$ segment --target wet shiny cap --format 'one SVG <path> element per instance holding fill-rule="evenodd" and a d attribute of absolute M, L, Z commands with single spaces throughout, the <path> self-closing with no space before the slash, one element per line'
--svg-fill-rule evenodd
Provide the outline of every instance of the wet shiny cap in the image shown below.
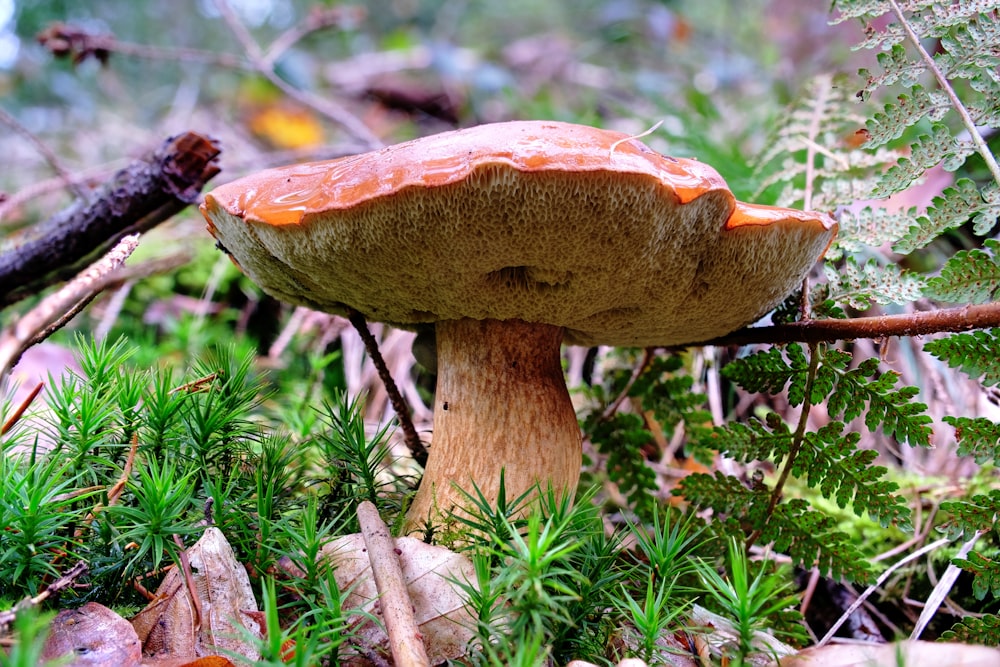
<path fill-rule="evenodd" d="M 581 344 L 666 345 L 702 340 L 727 333 L 759 318 L 791 292 L 834 237 L 836 223 L 826 215 L 739 203 L 716 170 L 698 161 L 662 156 L 628 134 L 545 120 L 491 124 L 435 135 L 352 157 L 267 170 L 235 181 L 211 191 L 201 207 L 212 233 L 253 280 L 278 298 L 335 313 L 351 307 L 374 319 L 405 327 L 462 317 L 538 321 L 565 327 L 567 341 Z"/>

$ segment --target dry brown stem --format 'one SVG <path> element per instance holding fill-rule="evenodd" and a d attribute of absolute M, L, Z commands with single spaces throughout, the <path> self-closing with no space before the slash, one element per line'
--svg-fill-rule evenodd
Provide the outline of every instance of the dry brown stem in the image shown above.
<path fill-rule="evenodd" d="M 42 591 L 35 596 L 22 599 L 12 609 L 0 612 L 0 631 L 4 631 L 14 622 L 17 612 L 24 609 L 38 606 L 50 597 L 73 585 L 77 579 L 89 569 L 85 561 L 79 561 L 61 576 L 50 584 Z"/>
<path fill-rule="evenodd" d="M 974 329 L 1000 326 L 1000 301 L 984 304 L 904 314 L 863 317 L 848 319 L 817 319 L 778 325 L 745 328 L 718 338 L 691 344 L 685 347 L 695 347 L 707 345 L 732 346 L 771 343 L 776 344 L 793 342 L 814 343 L 867 338 L 879 339 L 897 336 L 918 336 L 936 333 L 966 331 Z"/>
<path fill-rule="evenodd" d="M 426 466 L 428 455 L 427 450 L 420 439 L 413 423 L 409 408 L 401 394 L 382 356 L 377 343 L 368 328 L 365 318 L 361 313 L 352 310 L 349 314 L 349 320 L 359 334 L 385 388 L 404 434 L 407 447 L 414 459 L 422 469 Z"/>
<path fill-rule="evenodd" d="M 361 120 L 338 104 L 331 100 L 294 87 L 279 76 L 274 69 L 274 64 L 265 54 L 236 14 L 225 0 L 215 0 L 215 5 L 222 17 L 244 49 L 255 70 L 290 98 L 312 109 L 336 123 L 361 142 L 370 150 L 381 148 L 384 144 Z"/>
<path fill-rule="evenodd" d="M 430 663 L 414 615 L 413 604 L 408 592 L 397 553 L 395 543 L 374 505 L 367 500 L 358 505 L 357 514 L 363 537 L 368 553 L 379 599 L 379 607 L 388 637 L 395 666 L 400 667 L 429 667 Z"/>
<path fill-rule="evenodd" d="M 38 382 L 21 403 L 13 412 L 0 428 L 0 436 L 4 435 L 10 431 L 19 420 L 44 387 L 44 383 Z"/>
<path fill-rule="evenodd" d="M 122 265 L 138 245 L 138 234 L 125 237 L 104 257 L 59 290 L 43 299 L 38 305 L 14 323 L 12 327 L 0 334 L 0 378 L 9 371 L 27 348 L 43 340 L 67 322 L 109 284 L 108 275 Z"/>

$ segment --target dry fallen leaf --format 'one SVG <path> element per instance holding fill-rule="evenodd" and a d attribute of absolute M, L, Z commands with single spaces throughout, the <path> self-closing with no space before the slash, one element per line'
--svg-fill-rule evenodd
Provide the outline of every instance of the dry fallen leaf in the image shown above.
<path fill-rule="evenodd" d="M 42 658 L 45 662 L 69 655 L 70 662 L 60 664 L 69 667 L 131 667 L 139 665 L 142 657 L 140 641 L 131 624 L 115 612 L 95 602 L 90 602 L 77 609 L 65 610 L 58 613 L 50 625 L 50 632 L 43 649 Z"/>
<path fill-rule="evenodd" d="M 798 654 L 782 658 L 779 667 L 853 667 L 861 665 L 868 667 L 895 667 L 901 664 L 910 667 L 1000 667 L 1000 650 L 988 647 L 962 644 L 919 641 L 905 641 L 892 644 L 833 644 L 805 649 Z"/>
<path fill-rule="evenodd" d="M 414 616 L 423 639 L 427 654 L 432 664 L 462 657 L 472 636 L 473 619 L 464 604 L 464 599 L 450 580 L 475 582 L 473 565 L 466 557 L 439 546 L 429 545 L 415 538 L 402 537 L 394 539 L 407 589 L 414 608 Z M 336 539 L 324 547 L 324 556 L 335 565 L 334 573 L 339 589 L 350 592 L 344 601 L 344 609 L 360 608 L 378 617 L 378 595 L 371 573 L 371 566 L 362 535 L 353 534 Z M 388 638 L 381 625 L 365 620 L 357 631 L 362 643 L 388 655 Z"/>
<path fill-rule="evenodd" d="M 259 651 L 246 635 L 248 630 L 259 637 L 261 628 L 250 612 L 258 611 L 248 575 L 220 530 L 210 526 L 196 543 L 186 551 L 201 607 L 200 627 L 195 608 L 182 574 L 177 567 L 170 570 L 157 590 L 155 599 L 131 620 L 142 643 L 143 656 L 161 658 L 195 658 L 221 654 L 226 650 L 244 656 L 251 661 L 259 659 Z"/>

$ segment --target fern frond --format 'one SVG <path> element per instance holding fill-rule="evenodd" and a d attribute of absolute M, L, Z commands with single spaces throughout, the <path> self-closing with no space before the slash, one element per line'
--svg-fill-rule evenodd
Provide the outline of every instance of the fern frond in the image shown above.
<path fill-rule="evenodd" d="M 968 110 L 971 118 L 978 126 L 995 127 L 1000 126 L 1000 83 L 989 77 L 981 77 L 970 81 L 970 87 L 982 97 L 972 101 L 968 104 Z"/>
<path fill-rule="evenodd" d="M 802 499 L 793 499 L 777 506 L 773 515 L 761 533 L 761 541 L 773 543 L 774 550 L 787 554 L 794 565 L 808 569 L 815 567 L 823 574 L 834 578 L 843 577 L 849 581 L 871 583 L 872 571 L 869 561 L 856 548 L 848 535 L 836 529 L 836 522 L 832 517 L 812 509 Z"/>
<path fill-rule="evenodd" d="M 1000 455 L 1000 425 L 988 419 L 980 417 L 976 418 L 945 416 L 941 419 L 955 428 L 954 437 L 958 444 L 957 452 L 958 456 L 972 456 L 977 464 L 981 465 L 997 460 Z"/>
<path fill-rule="evenodd" d="M 979 600 L 983 600 L 988 592 L 994 597 L 1000 596 L 1000 563 L 984 556 L 977 552 L 973 551 L 968 554 L 968 559 L 952 558 L 952 564 L 974 575 L 972 586 L 974 596 Z"/>
<path fill-rule="evenodd" d="M 712 429 L 700 434 L 696 446 L 711 448 L 742 463 L 769 460 L 778 465 L 789 452 L 792 444 L 792 434 L 784 423 L 773 413 L 769 413 L 767 426 L 756 419 L 750 419 L 745 423 L 733 422 Z"/>
<path fill-rule="evenodd" d="M 946 77 L 950 79 L 955 78 L 974 79 L 987 75 L 997 78 L 996 69 L 1000 63 L 997 47 L 1000 43 L 1000 24 L 994 19 L 981 14 L 967 16 L 967 20 L 950 26 L 948 30 L 939 33 L 940 52 L 935 56 L 935 61 Z"/>
<path fill-rule="evenodd" d="M 934 198 L 932 207 L 922 216 L 918 218 L 916 226 L 912 227 L 905 237 L 898 242 L 894 249 L 902 254 L 907 254 L 925 246 L 946 231 L 958 227 L 973 219 L 975 234 L 986 235 L 995 225 L 1000 212 L 1000 191 L 995 184 L 990 184 L 981 192 L 970 179 L 960 179 L 953 187 L 947 188 L 941 196 Z"/>
<path fill-rule="evenodd" d="M 992 614 L 985 614 L 981 618 L 967 617 L 942 634 L 942 639 L 946 641 L 954 641 L 971 644 L 989 646 L 1000 646 L 1000 617 Z"/>
<path fill-rule="evenodd" d="M 854 546 L 848 535 L 836 529 L 837 521 L 829 516 L 809 508 L 808 503 L 800 499 L 793 499 L 777 505 L 771 515 L 767 514 L 770 492 L 762 483 L 749 488 L 736 478 L 719 473 L 712 475 L 698 473 L 686 476 L 674 492 L 697 506 L 712 507 L 714 511 L 750 525 L 752 529 L 760 531 L 760 541 L 773 543 L 774 549 L 791 557 L 793 564 L 808 568 L 815 566 L 824 574 L 834 577 L 843 577 L 851 581 L 868 583 L 872 577 L 871 564 Z"/>
<path fill-rule="evenodd" d="M 708 398 L 703 394 L 692 391 L 694 379 L 689 376 L 676 373 L 683 367 L 683 359 L 676 355 L 654 357 L 648 368 L 638 377 L 629 391 L 629 396 L 641 398 L 643 410 L 652 412 L 665 437 L 671 438 L 677 425 L 683 422 L 690 433 L 702 424 L 711 423 L 711 414 L 702 409 Z"/>
<path fill-rule="evenodd" d="M 997 107 L 983 100 L 963 100 L 956 91 L 955 81 L 968 80 L 968 88 L 989 100 L 997 100 L 997 84 L 1000 80 L 1000 23 L 997 19 L 997 2 L 985 0 L 964 0 L 960 2 L 853 2 L 849 0 L 834 0 L 841 13 L 838 22 L 852 17 L 865 20 L 867 37 L 860 48 L 882 48 L 877 57 L 882 73 L 860 70 L 867 81 L 858 96 L 866 100 L 878 89 L 899 84 L 912 91 L 910 95 L 901 95 L 896 105 L 887 105 L 881 114 L 868 127 L 873 136 L 868 146 L 880 145 L 899 136 L 903 130 L 926 117 L 934 121 L 942 120 L 950 107 L 956 112 L 976 151 L 981 155 L 995 182 L 1000 185 L 1000 167 L 978 129 L 984 117 L 997 118 Z M 940 92 L 929 92 L 918 86 L 918 81 L 925 72 L 931 74 Z M 889 13 L 893 19 L 880 33 L 874 29 L 870 20 Z M 939 47 L 933 55 L 925 49 L 922 40 L 935 39 Z M 956 154 L 950 164 L 959 164 L 960 158 Z M 908 54 L 908 47 L 917 54 L 912 59 Z M 951 227 L 938 228 L 938 233 Z"/>
<path fill-rule="evenodd" d="M 859 516 L 865 513 L 884 527 L 894 525 L 904 530 L 910 530 L 910 511 L 904 498 L 894 493 L 899 485 L 884 479 L 888 468 L 871 465 L 878 454 L 873 450 L 858 450 L 857 445 L 861 435 L 855 432 L 843 434 L 844 424 L 840 422 L 831 422 L 814 433 L 808 433 L 791 470 L 797 476 L 805 476 L 809 487 L 818 487 L 824 497 L 833 499 L 842 509 L 851 503 L 853 511 Z"/>
<path fill-rule="evenodd" d="M 955 334 L 928 342 L 924 346 L 924 350 L 946 363 L 952 368 L 958 368 L 972 378 L 977 379 L 985 386 L 991 386 L 1000 383 L 1000 340 L 995 333 L 994 329 Z"/>
<path fill-rule="evenodd" d="M 894 44 L 889 51 L 881 52 L 877 55 L 877 61 L 882 71 L 878 75 L 867 69 L 860 69 L 859 73 L 866 81 L 865 85 L 857 95 L 862 101 L 867 101 L 871 96 L 873 92 L 881 88 L 894 85 L 898 83 L 907 88 L 914 89 L 917 85 L 920 77 L 927 69 L 926 64 L 910 59 L 905 48 L 902 44 Z"/>
<path fill-rule="evenodd" d="M 949 501 L 941 503 L 941 510 L 950 514 L 949 520 L 944 523 L 942 527 L 950 538 L 968 540 L 979 530 L 991 530 L 995 527 L 1000 509 L 1000 490 L 995 489 L 984 495 L 976 495 L 971 498 L 963 500 Z"/>
<path fill-rule="evenodd" d="M 805 203 L 806 187 L 810 187 L 814 198 L 808 204 L 816 210 L 831 210 L 864 197 L 870 190 L 871 175 L 897 159 L 898 153 L 886 150 L 874 151 L 857 149 L 851 139 L 865 123 L 864 115 L 859 114 L 845 78 L 823 75 L 811 80 L 804 92 L 789 108 L 778 124 L 778 130 L 768 141 L 768 147 L 755 161 L 758 172 L 769 171 L 758 189 L 758 193 L 776 184 L 784 184 L 778 203 L 788 206 Z"/>
<path fill-rule="evenodd" d="M 809 363 L 801 345 L 789 344 L 784 349 L 773 347 L 736 360 L 725 366 L 722 370 L 723 377 L 736 383 L 748 392 L 778 394 L 789 384 L 788 398 L 790 403 L 797 406 L 803 403 Z M 813 395 L 813 401 L 821 400 L 822 396 Z"/>
<path fill-rule="evenodd" d="M 634 508 L 641 513 L 649 509 L 648 504 L 654 502 L 652 493 L 657 487 L 656 474 L 647 463 L 642 450 L 653 443 L 653 437 L 646 428 L 641 416 L 633 413 L 616 412 L 609 418 L 605 419 L 595 415 L 584 424 L 584 429 L 599 452 L 607 456 L 605 468 L 610 479 L 615 482 Z"/>
<path fill-rule="evenodd" d="M 946 35 L 951 28 L 963 25 L 975 19 L 980 14 L 991 11 L 997 7 L 996 0 L 964 0 L 962 2 L 945 5 L 938 2 L 918 3 L 910 3 L 907 9 L 923 11 L 911 16 L 910 23 L 917 34 L 935 37 Z M 877 32 L 869 25 L 866 29 L 866 40 L 859 44 L 855 49 L 886 49 L 903 41 L 906 37 L 904 30 L 898 23 L 891 23 L 881 32 Z M 888 3 L 869 3 L 868 7 L 854 9 L 851 15 L 838 17 L 835 23 L 851 18 L 870 17 L 880 15 L 889 11 Z"/>
<path fill-rule="evenodd" d="M 925 290 L 925 295 L 942 301 L 960 303 L 984 303 L 995 299 L 1000 288 L 1000 260 L 997 255 L 1000 250 L 1000 242 L 988 238 L 983 244 L 990 252 L 978 249 L 958 252 L 946 262 L 939 276 L 930 279 Z"/>
<path fill-rule="evenodd" d="M 917 123 L 926 117 L 933 121 L 940 121 L 951 107 L 946 96 L 938 92 L 930 93 L 919 85 L 913 85 L 909 94 L 900 94 L 897 98 L 895 104 L 891 103 L 885 105 L 880 112 L 875 113 L 866 123 L 868 138 L 863 147 L 872 148 L 881 146 L 899 138 L 907 128 Z M 862 70 L 863 75 L 867 72 Z"/>
<path fill-rule="evenodd" d="M 886 13 L 891 9 L 887 0 L 837 0 L 836 5 L 839 15 L 830 21 L 835 25 L 851 19 L 865 19 L 880 16 Z"/>
<path fill-rule="evenodd" d="M 924 281 L 919 275 L 903 271 L 897 264 L 881 265 L 873 260 L 866 261 L 863 266 L 859 266 L 853 257 L 847 257 L 845 263 L 838 268 L 829 264 L 823 265 L 828 282 L 828 290 L 825 297 L 840 305 L 863 311 L 869 308 L 874 304 L 885 305 L 892 303 L 900 304 L 915 301 L 923 295 Z"/>
<path fill-rule="evenodd" d="M 874 198 L 884 198 L 903 191 L 924 175 L 927 170 L 941 164 L 946 171 L 953 171 L 961 167 L 967 158 L 975 152 L 975 146 L 969 141 L 955 139 L 948 128 L 940 124 L 934 124 L 931 135 L 921 134 L 910 147 L 910 156 L 899 160 L 879 181 L 870 196 Z"/>
<path fill-rule="evenodd" d="M 903 237 L 916 222 L 915 210 L 893 212 L 883 208 L 874 208 L 869 206 L 859 210 L 845 209 L 839 216 L 839 230 L 835 242 L 837 248 L 847 252 L 857 252 L 867 248 L 878 247 L 884 244 L 893 244 Z M 827 251 L 827 259 L 834 260 L 840 259 L 840 255 Z"/>
<path fill-rule="evenodd" d="M 842 416 L 847 422 L 861 415 L 866 405 L 865 423 L 867 428 L 873 431 L 881 425 L 884 432 L 902 442 L 907 442 L 912 445 L 929 445 L 931 434 L 931 418 L 926 414 L 927 406 L 912 400 L 919 390 L 914 387 L 895 388 L 899 375 L 894 370 L 879 374 L 877 359 L 867 359 L 856 368 L 838 374 L 836 385 L 827 402 L 827 407 L 830 417 L 834 419 Z"/>

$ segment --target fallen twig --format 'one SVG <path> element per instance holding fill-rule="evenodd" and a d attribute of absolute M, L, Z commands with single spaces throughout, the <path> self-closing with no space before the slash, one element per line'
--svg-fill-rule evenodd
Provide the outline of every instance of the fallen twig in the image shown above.
<path fill-rule="evenodd" d="M 375 506 L 367 500 L 358 505 L 357 514 L 363 537 L 368 553 L 379 599 L 379 606 L 388 637 L 394 664 L 398 667 L 429 667 L 430 663 L 422 638 L 414 617 L 413 604 L 408 593 L 394 542 L 385 523 L 381 519 Z"/>
<path fill-rule="evenodd" d="M 10 431 L 42 390 L 44 383 L 38 382 L 21 403 L 13 412 L 0 428 L 0 436 L 4 435 Z"/>
<path fill-rule="evenodd" d="M 145 231 L 169 218 L 193 202 L 203 187 L 220 170 L 215 161 L 221 150 L 215 142 L 192 131 L 167 140 L 152 156 L 135 162 L 124 168 L 85 200 L 79 200 L 68 209 L 32 229 L 32 236 L 0 255 L 0 307 L 6 306 L 75 275 L 127 235 Z"/>
<path fill-rule="evenodd" d="M 88 570 L 88 565 L 83 561 L 79 561 L 65 573 L 46 587 L 43 591 L 32 597 L 24 598 L 11 609 L 0 612 L 0 632 L 6 632 L 15 619 L 18 612 L 24 609 L 38 606 L 50 597 L 73 585 L 78 578 Z"/>
<path fill-rule="evenodd" d="M 124 238 L 104 257 L 59 290 L 43 299 L 38 305 L 18 320 L 7 330 L 0 334 L 0 378 L 11 369 L 26 349 L 45 338 L 67 322 L 109 284 L 109 275 L 124 263 L 138 245 L 138 235 L 131 235 Z"/>

